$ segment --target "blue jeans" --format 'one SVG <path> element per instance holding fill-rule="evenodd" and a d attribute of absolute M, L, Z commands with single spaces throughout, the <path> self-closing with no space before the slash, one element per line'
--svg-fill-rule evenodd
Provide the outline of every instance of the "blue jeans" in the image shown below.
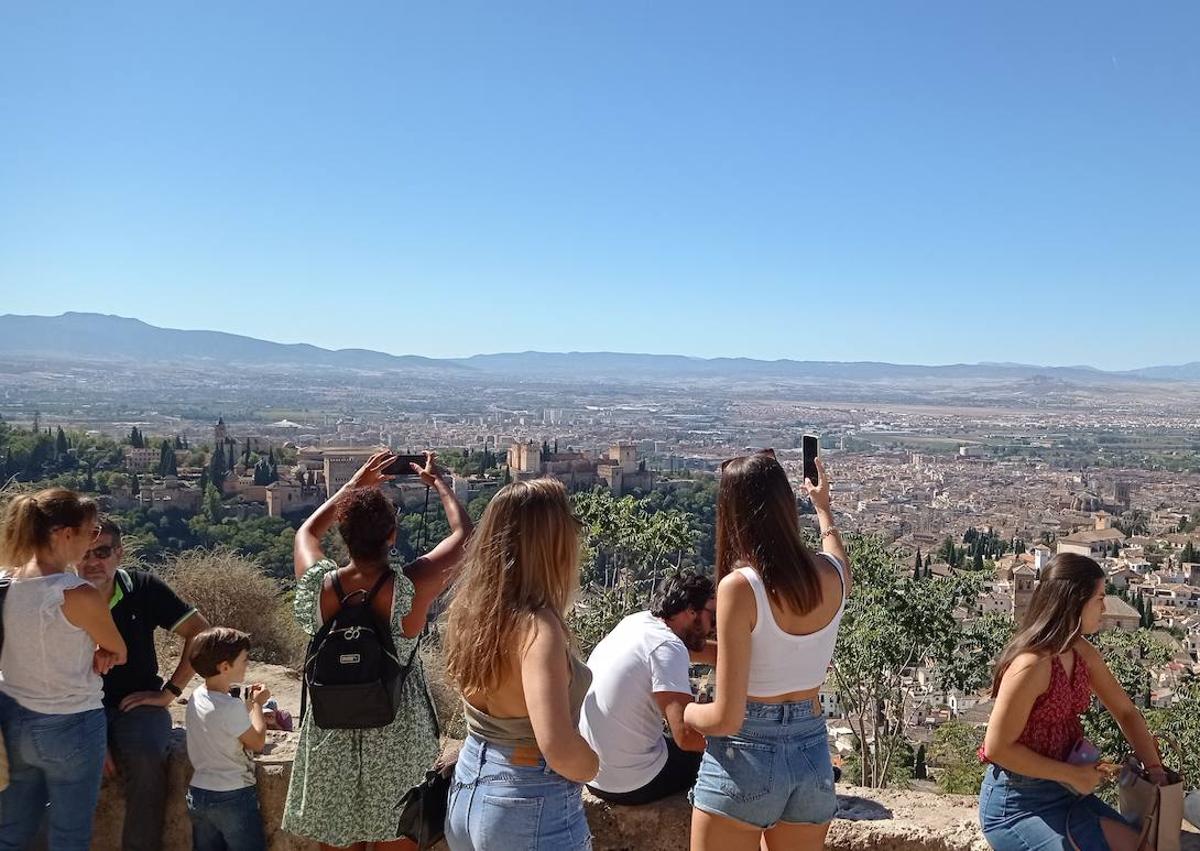
<path fill-rule="evenodd" d="M 16 851 L 23 848 L 36 834 L 49 804 L 48 844 L 55 851 L 87 851 L 90 844 L 94 814 L 100 790 L 106 744 L 106 722 L 103 708 L 61 715 L 39 713 L 26 709 L 6 695 L 0 693 L 0 719 L 10 764 L 10 786 L 0 794 L 0 851 Z"/>
<path fill-rule="evenodd" d="M 212 791 L 190 786 L 187 793 L 187 809 L 193 828 L 193 851 L 264 851 L 266 844 L 259 808 L 256 785 L 230 791 Z"/>
<path fill-rule="evenodd" d="M 108 744 L 114 758 L 127 801 L 138 801 L 137 814 L 131 814 L 124 819 L 121 844 L 122 851 L 157 851 L 161 850 L 166 800 L 168 755 L 172 726 L 170 715 L 167 709 L 155 706 L 140 706 L 125 712 L 114 707 L 106 710 L 108 721 Z"/>
<path fill-rule="evenodd" d="M 710 736 L 690 798 L 695 808 L 710 814 L 722 816 L 766 830 L 779 822 L 802 824 L 824 824 L 831 821 L 837 809 L 833 766 L 830 758 L 824 717 L 816 700 L 775 704 L 748 702 L 742 730 L 730 737 Z"/>
<path fill-rule="evenodd" d="M 502 748 L 469 735 L 460 752 L 450 793 L 446 827 L 446 842 L 453 851 L 591 851 L 591 835 L 582 802 L 582 785 L 567 780 L 551 770 L 534 748 Z"/>
<path fill-rule="evenodd" d="M 1108 851 L 1109 847 L 1101 826 L 1101 820 L 1108 818 L 1123 824 L 1129 824 L 1122 816 L 1094 795 L 1082 796 L 1058 782 L 1019 775 L 993 764 L 987 767 L 979 796 L 980 821 L 985 838 L 993 849 L 1000 851 L 1060 851 L 1074 847 L 1067 841 L 1067 827 L 1069 818 L 1071 836 L 1078 847 L 1087 851 Z"/>

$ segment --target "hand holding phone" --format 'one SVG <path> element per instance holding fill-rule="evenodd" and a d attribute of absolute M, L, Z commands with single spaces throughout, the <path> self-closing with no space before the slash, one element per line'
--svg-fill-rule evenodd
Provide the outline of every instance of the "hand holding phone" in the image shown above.
<path fill-rule="evenodd" d="M 401 477 L 419 475 L 413 469 L 414 464 L 419 468 L 426 466 L 427 458 L 425 454 L 399 454 L 394 456 L 390 462 L 381 471 L 383 475 Z"/>

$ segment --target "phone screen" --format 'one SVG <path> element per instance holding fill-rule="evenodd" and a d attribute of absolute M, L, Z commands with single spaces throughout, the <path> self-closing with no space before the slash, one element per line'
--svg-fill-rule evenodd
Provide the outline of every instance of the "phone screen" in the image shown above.
<path fill-rule="evenodd" d="M 415 462 L 419 467 L 425 467 L 426 459 L 423 454 L 420 455 L 412 454 L 399 455 L 385 468 L 381 471 L 384 475 L 393 476 L 412 476 L 416 474 L 410 465 Z"/>
<path fill-rule="evenodd" d="M 815 485 L 819 484 L 819 474 L 815 463 L 819 450 L 819 440 L 817 436 L 809 435 L 804 435 L 802 441 L 803 469 L 804 477 L 809 480 Z"/>

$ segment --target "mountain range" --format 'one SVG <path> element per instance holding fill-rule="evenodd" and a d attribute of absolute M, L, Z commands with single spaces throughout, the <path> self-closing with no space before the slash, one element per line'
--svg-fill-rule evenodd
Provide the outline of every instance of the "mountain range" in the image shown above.
<path fill-rule="evenodd" d="M 1200 362 L 1113 372 L 1086 366 L 1051 367 L 1012 363 L 922 365 L 875 362 L 846 362 L 715 358 L 604 352 L 527 352 L 477 355 L 458 359 L 438 359 L 412 355 L 395 355 L 363 349 L 330 350 L 307 344 L 283 344 L 225 332 L 160 328 L 136 319 L 91 313 L 68 312 L 58 316 L 0 315 L 0 356 L 49 359 L 132 360 L 147 362 L 207 361 L 216 364 L 337 368 L 370 371 L 439 370 L 465 377 L 471 374 L 538 375 L 563 379 L 605 377 L 650 379 L 691 378 L 738 378 L 872 381 L 906 379 L 1037 380 L 1050 379 L 1087 383 L 1154 381 L 1200 381 Z"/>

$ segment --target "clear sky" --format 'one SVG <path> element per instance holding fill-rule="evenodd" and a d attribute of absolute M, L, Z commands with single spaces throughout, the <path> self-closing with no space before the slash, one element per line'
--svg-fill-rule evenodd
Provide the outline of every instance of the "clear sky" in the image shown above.
<path fill-rule="evenodd" d="M 159 325 L 232 331 L 274 340 L 442 356 L 513 350 L 593 350 L 934 363 L 997 360 L 1123 368 L 1200 359 L 1200 4 L 1103 2 L 602 2 L 257 2 L 249 3 L 8 2 L 0 6 L 0 312 L 50 314 L 76 309 L 133 316 Z"/>

